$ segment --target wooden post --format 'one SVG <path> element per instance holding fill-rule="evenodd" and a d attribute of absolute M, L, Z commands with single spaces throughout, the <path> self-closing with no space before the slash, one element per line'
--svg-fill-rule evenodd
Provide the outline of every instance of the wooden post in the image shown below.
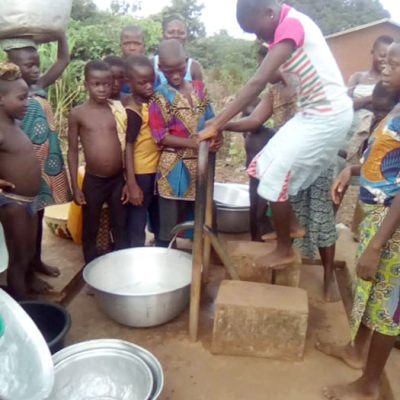
<path fill-rule="evenodd" d="M 214 187 L 215 165 L 215 161 L 216 157 L 214 152 L 209 154 L 208 172 L 207 187 L 206 204 L 205 219 L 205 223 L 208 227 L 212 228 L 213 222 L 213 199 Z M 210 264 L 211 244 L 211 240 L 208 235 L 204 235 L 203 276 L 203 282 L 207 282 L 208 276 L 208 272 Z"/>
<path fill-rule="evenodd" d="M 198 335 L 199 312 L 200 304 L 202 278 L 204 233 L 203 232 L 205 220 L 205 213 L 207 193 L 208 167 L 208 155 L 209 143 L 205 141 L 200 143 L 198 159 L 198 166 L 196 192 L 195 213 L 195 225 L 194 232 L 193 255 L 192 282 L 191 289 L 190 312 L 189 331 L 190 337 L 192 341 L 197 341 Z"/>

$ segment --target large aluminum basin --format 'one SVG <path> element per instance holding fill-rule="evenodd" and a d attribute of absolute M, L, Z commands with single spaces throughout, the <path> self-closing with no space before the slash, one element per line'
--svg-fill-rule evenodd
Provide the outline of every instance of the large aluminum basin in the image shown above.
<path fill-rule="evenodd" d="M 55 375 L 55 380 L 52 392 L 48 400 L 151 400 L 155 398 L 151 395 L 155 392 L 156 386 L 151 368 L 139 355 L 135 353 L 135 348 L 131 349 L 128 342 L 114 340 L 97 340 L 75 344 L 60 351 L 53 356 Z"/>
<path fill-rule="evenodd" d="M 87 265 L 84 270 L 83 277 L 87 284 L 94 289 L 95 296 L 101 309 L 112 319 L 124 325 L 135 327 L 149 327 L 163 324 L 178 316 L 186 307 L 189 301 L 192 270 L 192 256 L 184 252 L 172 249 L 149 247 L 143 247 L 117 251 L 98 258 Z"/>

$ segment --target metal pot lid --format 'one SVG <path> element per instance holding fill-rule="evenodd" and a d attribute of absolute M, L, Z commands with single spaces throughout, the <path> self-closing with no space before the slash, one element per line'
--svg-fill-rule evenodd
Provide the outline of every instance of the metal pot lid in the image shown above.
<path fill-rule="evenodd" d="M 214 200 L 218 205 L 227 207 L 232 208 L 250 208 L 249 189 L 247 185 L 231 183 L 219 183 L 215 182 L 214 185 Z"/>
<path fill-rule="evenodd" d="M 4 291 L 0 289 L 0 313 L 4 322 L 4 334 L 0 339 L 0 398 L 3 400 L 43 400 L 47 398 L 52 389 L 54 381 L 54 371 L 52 359 L 49 349 L 44 338 L 33 321 L 17 302 Z"/>

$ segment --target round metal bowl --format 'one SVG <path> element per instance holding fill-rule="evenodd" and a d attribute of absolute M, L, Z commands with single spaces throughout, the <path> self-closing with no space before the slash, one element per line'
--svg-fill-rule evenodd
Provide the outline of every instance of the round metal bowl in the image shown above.
<path fill-rule="evenodd" d="M 45 340 L 33 321 L 17 302 L 10 297 L 6 292 L 0 289 L 0 314 L 4 320 L 5 328 L 4 335 L 0 339 L 0 399 L 19 400 L 40 400 L 47 399 L 53 385 L 54 377 L 54 373 L 52 360 L 50 352 Z"/>
<path fill-rule="evenodd" d="M 100 308 L 112 319 L 124 325 L 135 327 L 148 327 L 160 325 L 171 320 L 180 314 L 186 307 L 189 301 L 192 270 L 192 255 L 177 250 L 151 247 L 135 248 L 113 252 L 98 258 L 87 265 L 84 270 L 83 275 L 85 281 L 93 289 Z"/>
<path fill-rule="evenodd" d="M 53 389 L 48 400 L 150 400 L 154 389 L 154 381 L 152 371 L 145 361 L 136 354 L 130 347 L 128 343 L 117 341 L 99 340 L 95 341 L 85 342 L 70 346 L 60 351 L 53 356 L 55 379 Z"/>
<path fill-rule="evenodd" d="M 222 207 L 217 205 L 216 217 L 217 221 L 217 231 L 225 233 L 244 233 L 250 231 L 250 208 L 238 208 Z"/>
<path fill-rule="evenodd" d="M 248 185 L 230 183 L 214 183 L 214 200 L 218 206 L 232 208 L 250 208 L 249 187 Z"/>
<path fill-rule="evenodd" d="M 151 372 L 153 380 L 153 385 L 149 399 L 154 400 L 158 399 L 162 391 L 164 384 L 164 374 L 160 363 L 154 355 L 145 349 L 132 343 L 116 339 L 99 339 L 79 343 L 68 347 L 57 353 L 53 356 L 53 360 L 56 372 L 56 381 L 57 383 L 59 378 L 58 365 L 62 363 L 72 355 L 81 354 L 92 351 L 100 351 L 103 349 L 127 353 L 138 357 L 146 363 Z M 51 397 L 49 400 L 53 400 Z"/>

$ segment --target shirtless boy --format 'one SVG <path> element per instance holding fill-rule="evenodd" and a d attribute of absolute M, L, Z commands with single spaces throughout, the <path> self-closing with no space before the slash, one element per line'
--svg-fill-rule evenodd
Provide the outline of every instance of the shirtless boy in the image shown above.
<path fill-rule="evenodd" d="M 16 119 L 22 119 L 27 109 L 28 101 L 28 86 L 22 78 L 19 68 L 15 64 L 7 63 L 0 63 L 0 221 L 3 225 L 9 257 L 9 262 L 7 274 L 7 282 L 10 293 L 17 299 L 27 298 L 27 277 L 30 264 L 35 254 L 37 216 L 36 211 L 36 197 L 39 191 L 41 174 L 39 162 L 34 153 L 32 143 L 16 123 Z"/>
<path fill-rule="evenodd" d="M 114 249 L 122 249 L 127 247 L 126 220 L 126 209 L 122 198 L 125 182 L 123 172 L 123 165 L 121 144 L 118 137 L 116 121 L 112 113 L 108 100 L 111 94 L 113 79 L 112 73 L 108 65 L 100 61 L 92 61 L 85 66 L 85 87 L 90 97 L 84 104 L 74 108 L 70 113 L 68 139 L 69 146 L 68 155 L 68 161 L 74 198 L 75 202 L 83 207 L 83 251 L 86 264 L 97 257 L 96 241 L 99 225 L 101 209 L 104 203 L 108 203 L 110 210 Z M 82 144 L 86 163 L 86 171 L 82 191 L 77 184 L 78 167 L 78 141 Z"/>

